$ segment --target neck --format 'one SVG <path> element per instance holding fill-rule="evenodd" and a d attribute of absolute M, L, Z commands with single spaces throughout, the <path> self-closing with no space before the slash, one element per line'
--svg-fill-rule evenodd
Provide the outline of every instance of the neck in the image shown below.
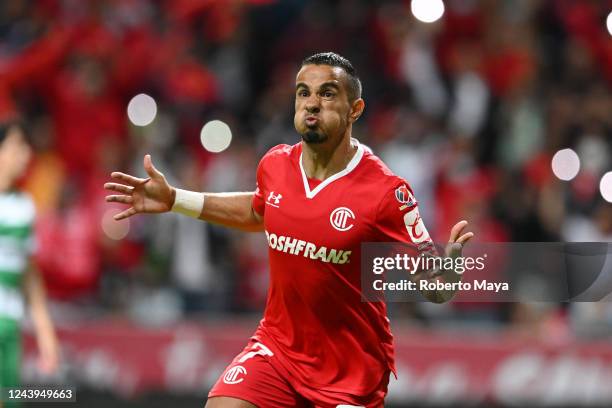
<path fill-rule="evenodd" d="M 345 169 L 357 150 L 357 146 L 351 142 L 351 134 L 349 129 L 336 145 L 320 144 L 308 144 L 302 141 L 302 162 L 305 172 L 308 177 L 323 180 Z"/>

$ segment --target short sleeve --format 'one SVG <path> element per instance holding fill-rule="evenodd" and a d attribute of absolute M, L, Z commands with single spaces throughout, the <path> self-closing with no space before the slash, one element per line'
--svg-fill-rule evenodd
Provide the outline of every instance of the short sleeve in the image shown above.
<path fill-rule="evenodd" d="M 34 203 L 31 197 L 27 194 L 23 194 L 24 201 L 23 206 L 24 209 L 27 214 L 27 226 L 26 224 L 27 235 L 24 241 L 24 249 L 29 257 L 35 255 L 38 249 L 38 243 L 36 237 L 36 208 Z"/>
<path fill-rule="evenodd" d="M 252 207 L 258 215 L 264 216 L 266 204 L 265 203 L 266 182 L 265 178 L 270 159 L 274 154 L 277 151 L 288 146 L 280 144 L 272 148 L 263 156 L 258 165 L 256 177 L 256 187 L 252 201 Z"/>
<path fill-rule="evenodd" d="M 255 212 L 261 216 L 263 216 L 265 211 L 265 204 L 261 188 L 259 187 L 260 183 L 258 180 L 252 201 L 252 207 L 255 211 Z"/>
<path fill-rule="evenodd" d="M 256 189 L 255 189 L 252 201 L 252 208 L 261 216 L 263 216 L 265 211 L 265 203 L 263 195 L 263 185 L 264 187 L 263 178 L 263 168 L 265 156 L 261 159 L 257 169 L 256 182 Z"/>
<path fill-rule="evenodd" d="M 399 242 L 417 245 L 419 252 L 427 252 L 433 250 L 433 243 L 419 212 L 418 203 L 414 196 L 413 192 L 407 183 L 399 178 L 392 188 L 386 191 L 378 207 L 376 226 L 381 241 L 386 242 Z"/>

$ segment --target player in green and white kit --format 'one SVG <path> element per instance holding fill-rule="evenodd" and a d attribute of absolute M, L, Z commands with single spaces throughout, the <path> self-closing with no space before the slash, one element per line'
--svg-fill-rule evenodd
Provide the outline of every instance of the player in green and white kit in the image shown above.
<path fill-rule="evenodd" d="M 34 247 L 33 227 L 35 216 L 35 207 L 28 195 L 15 190 L 15 182 L 23 175 L 31 156 L 31 149 L 26 140 L 23 130 L 18 124 L 0 124 L 0 387 L 8 387 L 19 386 L 20 379 L 21 341 L 20 322 L 25 315 L 26 303 L 31 314 L 41 358 L 41 369 L 48 373 L 54 372 L 58 364 L 58 344 L 54 329 L 47 310 L 45 293 L 42 281 L 38 273 L 29 263 Z M 11 407 L 9 403 L 5 402 L 3 407 Z M 0 400 L 0 408 L 4 404 Z"/>

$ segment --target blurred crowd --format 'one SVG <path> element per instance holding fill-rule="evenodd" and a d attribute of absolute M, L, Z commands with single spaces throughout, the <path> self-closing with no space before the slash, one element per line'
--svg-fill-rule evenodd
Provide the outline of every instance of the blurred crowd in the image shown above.
<path fill-rule="evenodd" d="M 427 227 L 436 241 L 445 242 L 451 225 L 465 217 L 481 242 L 612 241 L 612 206 L 599 195 L 599 179 L 612 168 L 612 38 L 604 26 L 612 2 L 580 0 L 448 0 L 443 18 L 432 24 L 421 23 L 412 16 L 409 1 L 329 0 L 13 0 L 0 3 L 0 115 L 3 120 L 18 117 L 27 126 L 36 155 L 22 186 L 32 194 L 38 207 L 38 263 L 54 300 L 93 313 L 128 315 L 144 323 L 159 324 L 200 312 L 211 316 L 262 311 L 267 287 L 266 243 L 261 234 L 239 233 L 172 215 L 134 217 L 118 224 L 111 219 L 120 207 L 105 204 L 102 186 L 114 169 L 142 175 L 142 156 L 147 152 L 173 185 L 200 191 L 252 191 L 258 159 L 273 145 L 299 141 L 293 126 L 294 76 L 303 58 L 316 52 L 334 50 L 351 60 L 363 81 L 366 112 L 354 128 L 354 136 L 367 145 L 414 188 Z M 520 326 L 527 332 L 566 333 L 574 320 L 594 322 L 590 327 L 612 327 L 612 308 L 605 303 L 579 306 L 513 304 L 457 306 L 394 305 L 394 312 L 424 324 L 480 316 L 487 324 Z M 232 127 L 233 139 L 230 148 L 221 154 L 208 153 L 200 144 L 201 127 L 211 119 L 221 119 Z M 143 128 L 130 124 L 126 112 L 128 101 L 139 92 L 153 96 L 159 109 L 153 123 Z M 582 160 L 579 174 L 569 182 L 558 180 L 551 171 L 551 157 L 562 148 L 573 148 Z"/>

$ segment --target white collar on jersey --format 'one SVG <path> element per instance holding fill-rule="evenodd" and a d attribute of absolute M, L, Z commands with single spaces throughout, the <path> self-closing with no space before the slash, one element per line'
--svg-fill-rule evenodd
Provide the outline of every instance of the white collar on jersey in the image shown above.
<path fill-rule="evenodd" d="M 357 167 L 364 153 L 364 147 L 356 139 L 352 138 L 352 141 L 357 144 L 357 151 L 346 167 L 346 168 L 339 172 L 332 175 L 324 180 L 311 191 L 308 181 L 308 179 L 303 166 L 303 161 L 302 159 L 303 151 L 300 155 L 299 164 L 307 199 L 313 199 L 317 193 L 331 183 L 348 174 Z"/>

